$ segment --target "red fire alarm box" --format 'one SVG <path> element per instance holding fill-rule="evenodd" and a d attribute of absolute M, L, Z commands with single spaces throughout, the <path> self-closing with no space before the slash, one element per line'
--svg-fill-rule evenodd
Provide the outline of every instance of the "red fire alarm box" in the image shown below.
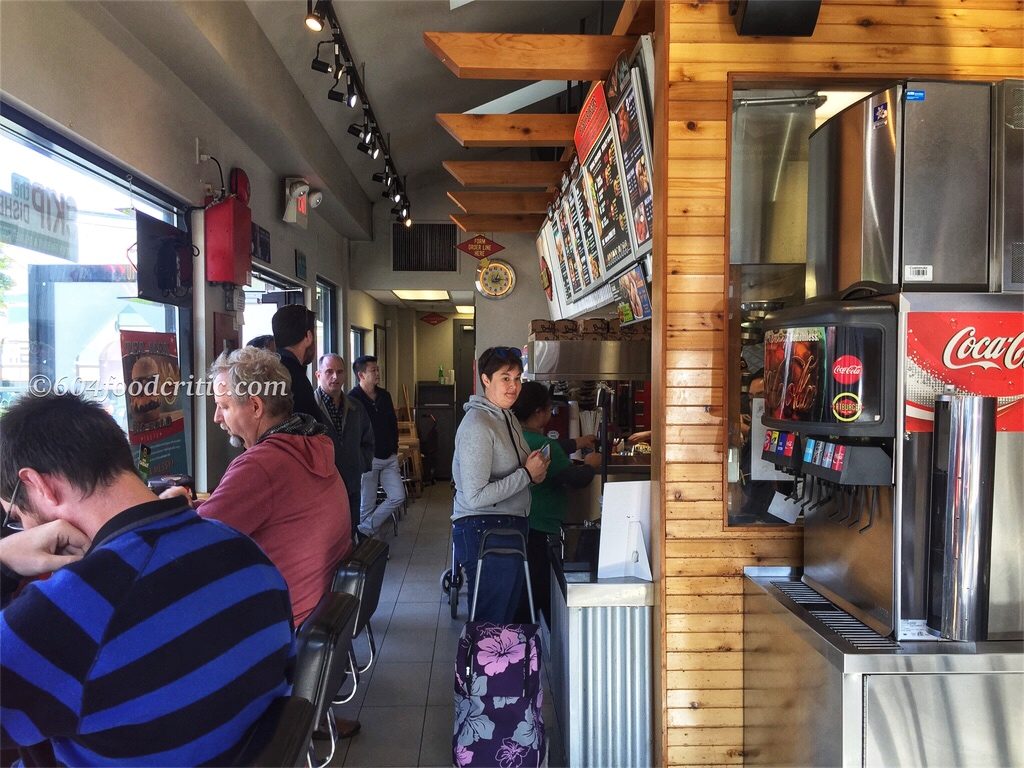
<path fill-rule="evenodd" d="M 207 208 L 205 212 L 205 242 L 206 276 L 208 282 L 241 285 L 248 284 L 251 261 L 252 221 L 250 209 L 235 196 L 231 196 Z"/>

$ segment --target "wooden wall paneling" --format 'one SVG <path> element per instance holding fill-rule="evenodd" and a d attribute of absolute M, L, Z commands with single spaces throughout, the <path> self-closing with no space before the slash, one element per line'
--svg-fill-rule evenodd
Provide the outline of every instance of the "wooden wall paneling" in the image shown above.
<path fill-rule="evenodd" d="M 898 3 L 823 2 L 815 34 L 809 39 L 737 37 L 725 2 L 700 1 L 667 3 L 656 12 L 668 66 L 659 72 L 654 156 L 667 158 L 665 205 L 656 209 L 656 250 L 663 266 L 654 320 L 663 349 L 654 358 L 654 381 L 664 381 L 655 411 L 665 413 L 661 508 L 664 631 L 663 762 L 667 765 L 734 765 L 742 763 L 742 568 L 750 564 L 800 564 L 801 531 L 785 527 L 729 528 L 724 525 L 724 439 L 714 443 L 724 432 L 726 293 L 728 286 L 728 121 L 731 115 L 730 82 L 757 81 L 760 87 L 809 79 L 861 84 L 914 76 L 985 79 L 1020 76 L 1024 63 L 1024 4 L 1018 0 L 902 0 Z"/>

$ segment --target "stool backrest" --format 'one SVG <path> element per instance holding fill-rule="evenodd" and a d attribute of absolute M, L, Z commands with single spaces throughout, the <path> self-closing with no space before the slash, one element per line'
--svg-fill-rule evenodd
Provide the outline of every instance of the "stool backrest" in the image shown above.
<path fill-rule="evenodd" d="M 358 674 L 353 654 L 352 643 L 359 605 L 358 599 L 348 594 L 330 592 L 324 595 L 308 618 L 304 621 L 297 634 L 297 654 L 293 688 L 293 694 L 307 699 L 314 704 L 314 723 L 319 723 L 327 706 L 342 685 L 347 673 Z"/>
<path fill-rule="evenodd" d="M 347 560 L 341 563 L 335 573 L 332 592 L 352 595 L 359 600 L 358 616 L 355 624 L 354 635 L 360 634 L 378 607 L 389 551 L 388 544 L 376 538 L 366 538 L 358 545 Z"/>

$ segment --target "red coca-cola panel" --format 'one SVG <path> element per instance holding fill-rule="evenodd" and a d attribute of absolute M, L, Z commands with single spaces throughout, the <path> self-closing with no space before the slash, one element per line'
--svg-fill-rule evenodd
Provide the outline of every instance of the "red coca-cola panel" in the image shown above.
<path fill-rule="evenodd" d="M 910 312 L 907 317 L 906 428 L 913 432 L 931 432 L 934 415 L 934 398 L 947 385 L 953 385 L 957 394 L 997 397 L 997 430 L 1002 431 L 1024 432 L 1024 312 Z"/>

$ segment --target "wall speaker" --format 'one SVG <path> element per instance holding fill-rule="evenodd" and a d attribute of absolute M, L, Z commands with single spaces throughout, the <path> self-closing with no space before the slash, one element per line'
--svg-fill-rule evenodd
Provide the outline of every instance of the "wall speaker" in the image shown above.
<path fill-rule="evenodd" d="M 779 36 L 808 37 L 812 35 L 817 21 L 822 0 L 730 0 L 729 11 L 733 18 L 737 33 L 741 36 Z"/>

